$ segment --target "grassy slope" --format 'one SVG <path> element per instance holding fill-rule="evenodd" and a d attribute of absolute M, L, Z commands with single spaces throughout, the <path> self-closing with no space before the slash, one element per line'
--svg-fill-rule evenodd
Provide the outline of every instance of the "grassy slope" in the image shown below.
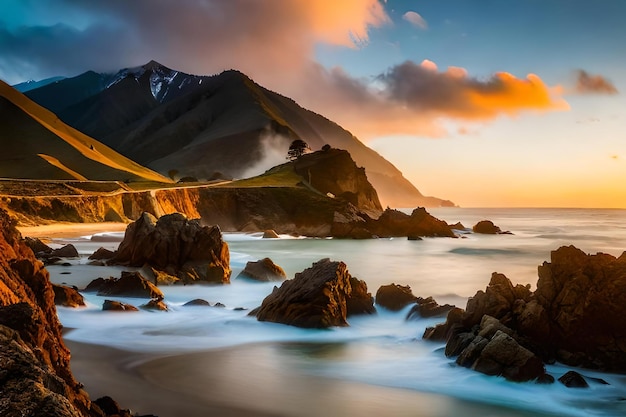
<path fill-rule="evenodd" d="M 52 135 L 46 135 L 48 138 L 43 138 L 38 135 L 30 135 L 28 140 L 36 142 L 40 141 L 42 145 L 50 145 L 49 141 L 54 138 L 58 138 L 56 142 L 64 149 L 67 144 L 82 156 L 83 161 L 78 161 L 82 158 L 74 157 L 74 164 L 69 169 L 83 175 L 81 167 L 89 171 L 94 162 L 107 168 L 122 172 L 112 179 L 124 179 L 123 174 L 126 178 L 133 177 L 142 178 L 146 180 L 168 183 L 172 181 L 163 176 L 134 162 L 102 144 L 60 121 L 56 115 L 35 103 L 5 83 L 0 80 L 0 96 L 22 111 L 30 118 Z M 34 154 L 44 153 L 63 162 L 64 151 L 54 155 L 49 152 L 43 152 L 33 149 Z M 24 164 L 23 168 L 26 173 L 30 166 Z M 4 138 L 8 141 L 22 139 L 18 138 Z M 31 123 L 29 129 L 35 129 Z M 61 169 L 60 171 L 68 173 L 68 171 Z M 89 179 L 105 179 L 93 177 Z"/>

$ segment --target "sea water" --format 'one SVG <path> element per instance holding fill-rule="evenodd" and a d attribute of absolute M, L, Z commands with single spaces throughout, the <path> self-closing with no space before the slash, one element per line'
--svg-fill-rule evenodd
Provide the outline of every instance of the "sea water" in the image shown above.
<path fill-rule="evenodd" d="M 325 330 L 309 330 L 273 323 L 259 322 L 248 315 L 273 289 L 274 283 L 254 283 L 235 278 L 248 261 L 269 257 L 284 268 L 289 278 L 321 258 L 345 261 L 352 275 L 366 281 L 372 294 L 381 285 L 392 283 L 410 285 L 416 296 L 433 296 L 440 303 L 451 303 L 464 308 L 467 298 L 488 284 L 492 272 L 504 273 L 515 283 L 536 285 L 537 266 L 550 259 L 550 251 L 564 245 L 574 245 L 588 253 L 603 252 L 619 256 L 626 247 L 626 210 L 554 209 L 476 209 L 446 208 L 430 212 L 449 223 L 461 222 L 469 228 L 480 220 L 489 219 L 512 235 L 482 235 L 459 231 L 458 238 L 426 238 L 420 241 L 410 241 L 405 238 L 358 240 L 314 239 L 283 236 L 279 239 L 262 239 L 260 234 L 224 234 L 231 251 L 232 284 L 224 286 L 187 286 L 161 287 L 170 310 L 166 313 L 143 311 L 129 315 L 101 311 L 103 297 L 84 293 L 88 307 L 79 309 L 59 308 L 59 316 L 64 326 L 74 329 L 65 336 L 70 340 L 112 346 L 138 352 L 186 353 L 264 344 L 266 353 L 257 359 L 272 369 L 286 367 L 301 376 L 351 381 L 397 389 L 439 394 L 445 397 L 487 404 L 493 416 L 546 415 L 571 416 L 626 416 L 626 378 L 622 375 L 602 374 L 586 370 L 580 371 L 586 376 L 603 378 L 609 385 L 591 382 L 591 388 L 584 390 L 568 389 L 558 383 L 549 386 L 511 383 L 502 378 L 486 376 L 458 366 L 443 354 L 443 344 L 420 340 L 424 330 L 443 319 L 404 320 L 410 306 L 399 312 L 389 312 L 379 307 L 376 315 L 349 318 L 350 327 Z M 88 266 L 82 258 L 71 267 L 55 266 L 49 268 L 52 281 L 82 287 L 97 276 L 119 276 L 119 268 Z M 57 244 L 74 243 L 81 254 L 88 255 L 101 246 L 115 250 L 123 233 L 101 236 L 59 240 Z M 197 297 L 226 307 L 184 307 L 184 303 Z M 556 364 L 546 367 L 557 378 L 570 368 Z M 123 302 L 141 306 L 146 300 L 118 297 Z"/>

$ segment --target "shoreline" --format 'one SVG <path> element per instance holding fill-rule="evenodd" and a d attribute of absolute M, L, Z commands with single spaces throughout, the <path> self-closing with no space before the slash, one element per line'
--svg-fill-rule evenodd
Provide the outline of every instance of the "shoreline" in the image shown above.
<path fill-rule="evenodd" d="M 161 354 L 131 352 L 112 347 L 65 340 L 72 353 L 72 371 L 78 381 L 82 382 L 93 400 L 105 395 L 111 396 L 124 408 L 130 408 L 133 413 L 152 414 L 162 417 L 203 417 L 216 414 L 221 417 L 339 417 L 355 415 L 366 417 L 389 415 L 396 417 L 447 417 L 451 416 L 482 417 L 489 415 L 512 417 L 531 417 L 552 415 L 463 400 L 445 395 L 369 384 L 348 380 L 312 375 L 294 365 L 288 356 L 279 355 L 289 343 L 260 343 L 186 353 Z M 271 357 L 278 354 L 281 358 L 280 366 L 273 365 Z"/>
<path fill-rule="evenodd" d="M 110 232 L 116 232 L 125 231 L 128 225 L 127 223 L 117 222 L 100 222 L 96 223 L 58 223 L 34 226 L 16 226 L 24 238 L 27 237 L 43 239 L 64 238 L 74 238 L 97 233 Z"/>

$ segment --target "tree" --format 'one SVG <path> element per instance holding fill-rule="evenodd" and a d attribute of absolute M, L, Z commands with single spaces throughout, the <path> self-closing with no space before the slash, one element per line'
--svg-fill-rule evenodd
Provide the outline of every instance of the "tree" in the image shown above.
<path fill-rule="evenodd" d="M 288 153 L 287 159 L 293 160 L 297 159 L 305 153 L 310 150 L 309 145 L 304 141 L 300 139 L 295 139 L 291 144 L 289 148 Z"/>

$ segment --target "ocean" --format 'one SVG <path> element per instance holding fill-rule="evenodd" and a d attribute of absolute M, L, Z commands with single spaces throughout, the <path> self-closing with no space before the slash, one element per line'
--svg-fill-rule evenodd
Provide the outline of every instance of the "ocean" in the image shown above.
<path fill-rule="evenodd" d="M 443 319 L 404 320 L 409 308 L 395 313 L 379 308 L 376 315 L 349 318 L 350 327 L 313 331 L 274 323 L 262 323 L 246 315 L 271 292 L 275 283 L 252 283 L 235 278 L 248 261 L 269 257 L 284 268 L 289 278 L 321 258 L 345 261 L 351 274 L 365 281 L 373 295 L 379 286 L 391 283 L 410 285 L 415 296 L 433 296 L 440 304 L 449 303 L 464 307 L 468 297 L 487 286 L 493 271 L 503 273 L 515 283 L 530 284 L 534 290 L 537 279 L 537 266 L 550 259 L 550 251 L 564 245 L 574 245 L 588 253 L 605 252 L 618 257 L 626 248 L 626 210 L 582 209 L 487 209 L 441 208 L 428 211 L 451 224 L 459 221 L 467 227 L 487 218 L 512 235 L 481 235 L 463 232 L 456 238 L 428 238 L 412 242 L 405 238 L 358 240 L 312 239 L 283 236 L 279 239 L 262 239 L 260 234 L 225 233 L 231 251 L 232 285 L 220 286 L 161 287 L 171 312 L 110 313 L 101 311 L 103 298 L 85 293 L 87 308 L 57 308 L 63 326 L 73 329 L 64 336 L 70 341 L 100 345 L 146 354 L 150 359 L 136 361 L 131 367 L 153 382 L 167 380 L 202 397 L 202 389 L 219 374 L 224 383 L 219 389 L 223 400 L 247 391 L 250 405 L 280 416 L 377 416 L 626 416 L 626 376 L 578 370 L 586 376 L 602 378 L 610 384 L 591 383 L 590 389 L 568 389 L 558 383 L 548 386 L 529 383 L 517 384 L 459 367 L 443 354 L 443 344 L 421 340 L 424 329 Z M 86 266 L 86 257 L 101 246 L 114 250 L 124 234 L 111 232 L 97 238 L 59 239 L 54 244 L 73 243 L 85 257 L 68 266 L 49 266 L 52 281 L 82 287 L 96 277 L 119 276 L 119 268 Z M 198 297 L 227 307 L 185 307 L 181 305 Z M 571 368 L 557 364 L 546 367 L 556 379 Z M 223 366 L 203 367 L 203 358 L 211 357 L 213 365 L 217 354 Z M 144 304 L 145 299 L 118 299 L 136 305 Z M 159 361 L 161 366 L 147 366 Z"/>

